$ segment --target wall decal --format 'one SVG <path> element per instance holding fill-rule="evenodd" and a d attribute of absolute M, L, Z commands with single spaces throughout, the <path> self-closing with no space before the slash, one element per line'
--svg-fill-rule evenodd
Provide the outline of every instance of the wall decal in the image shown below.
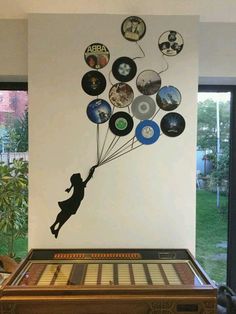
<path fill-rule="evenodd" d="M 146 32 L 146 24 L 140 17 L 134 16 L 130 16 L 124 20 L 121 26 L 121 31 L 124 38 L 138 45 L 142 55 L 133 57 L 123 56 L 117 58 L 113 63 L 109 75 L 110 89 L 103 97 L 90 100 L 87 106 L 87 117 L 92 123 L 96 124 L 97 154 L 97 159 L 96 164 L 90 169 L 88 177 L 83 181 L 79 172 L 74 174 L 70 177 L 71 187 L 65 190 L 69 193 L 73 189 L 72 196 L 63 201 L 58 201 L 60 211 L 50 229 L 56 239 L 61 228 L 69 218 L 77 212 L 84 197 L 85 187 L 94 174 L 95 169 L 117 159 L 134 150 L 142 146 L 154 144 L 161 137 L 161 132 L 169 137 L 175 137 L 181 135 L 185 128 L 185 120 L 181 115 L 175 112 L 168 113 L 161 119 L 160 126 L 154 120 L 160 110 L 168 111 L 172 111 L 179 107 L 182 99 L 180 91 L 172 85 L 160 87 L 162 83 L 161 74 L 167 71 L 169 66 L 164 56 L 173 56 L 179 54 L 183 47 L 183 38 L 178 32 L 171 30 L 160 35 L 158 44 L 163 58 L 166 63 L 166 68 L 159 72 L 154 69 L 147 69 L 140 72 L 136 78 L 136 90 L 126 83 L 133 80 L 137 73 L 137 63 L 133 60 L 145 58 L 145 54 L 144 50 L 137 42 L 142 39 Z M 81 82 L 82 88 L 87 95 L 92 96 L 97 96 L 105 92 L 107 85 L 105 76 L 99 71 L 107 65 L 112 55 L 106 46 L 101 43 L 94 43 L 87 46 L 85 50 L 84 57 L 85 62 L 92 70 L 84 74 Z M 111 83 L 111 73 L 118 83 Z M 143 95 L 134 95 L 138 92 Z M 101 133 L 100 127 L 104 127 Z M 104 138 L 100 138 L 102 132 Z M 109 102 L 104 99 L 108 98 Z"/>
<path fill-rule="evenodd" d="M 70 179 L 71 185 L 70 187 L 65 190 L 65 191 L 69 193 L 73 187 L 73 192 L 71 197 L 67 200 L 58 202 L 58 204 L 61 210 L 57 216 L 55 222 L 51 225 L 50 229 L 53 235 L 54 235 L 56 239 L 61 228 L 70 217 L 76 213 L 84 197 L 84 194 L 85 188 L 88 182 L 92 177 L 94 172 L 97 165 L 90 168 L 89 174 L 85 181 L 82 180 L 80 173 L 73 174 Z"/>

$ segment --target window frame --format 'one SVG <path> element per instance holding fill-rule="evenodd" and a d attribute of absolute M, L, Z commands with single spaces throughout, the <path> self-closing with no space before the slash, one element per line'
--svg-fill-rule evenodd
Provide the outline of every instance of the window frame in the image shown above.
<path fill-rule="evenodd" d="M 229 159 L 229 177 L 228 214 L 228 235 L 227 258 L 227 285 L 236 291 L 236 193 L 233 191 L 236 191 L 236 176 L 233 175 L 236 173 L 236 85 L 199 85 L 198 92 L 231 92 L 230 113 L 230 139 L 229 143 L 230 147 Z"/>

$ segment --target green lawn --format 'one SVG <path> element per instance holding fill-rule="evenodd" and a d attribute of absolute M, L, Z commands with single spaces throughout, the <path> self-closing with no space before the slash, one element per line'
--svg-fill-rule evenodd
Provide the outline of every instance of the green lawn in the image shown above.
<path fill-rule="evenodd" d="M 196 256 L 198 261 L 210 277 L 218 283 L 225 283 L 226 279 L 226 260 L 227 248 L 225 247 L 227 242 L 227 196 L 221 196 L 220 200 L 221 206 L 221 210 L 216 209 L 216 194 L 203 190 L 197 190 L 197 205 L 196 240 Z"/>

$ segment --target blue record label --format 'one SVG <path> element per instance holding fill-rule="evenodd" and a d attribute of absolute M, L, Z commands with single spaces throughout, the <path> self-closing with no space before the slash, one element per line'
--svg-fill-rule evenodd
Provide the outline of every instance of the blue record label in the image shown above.
<path fill-rule="evenodd" d="M 148 145 L 155 143 L 158 139 L 160 135 L 160 129 L 157 123 L 152 120 L 143 120 L 137 125 L 135 133 L 137 140 L 143 144 Z"/>

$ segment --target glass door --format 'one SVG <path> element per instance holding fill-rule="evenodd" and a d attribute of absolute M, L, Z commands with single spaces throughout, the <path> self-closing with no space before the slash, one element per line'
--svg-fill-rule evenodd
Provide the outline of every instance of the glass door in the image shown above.
<path fill-rule="evenodd" d="M 208 274 L 217 284 L 226 284 L 227 280 L 227 259 L 228 237 L 228 211 L 229 179 L 230 123 L 231 99 L 231 92 L 224 92 L 200 91 L 198 95 L 198 122 L 197 145 L 196 194 L 197 198 L 196 245 L 196 255 L 197 259 Z"/>

